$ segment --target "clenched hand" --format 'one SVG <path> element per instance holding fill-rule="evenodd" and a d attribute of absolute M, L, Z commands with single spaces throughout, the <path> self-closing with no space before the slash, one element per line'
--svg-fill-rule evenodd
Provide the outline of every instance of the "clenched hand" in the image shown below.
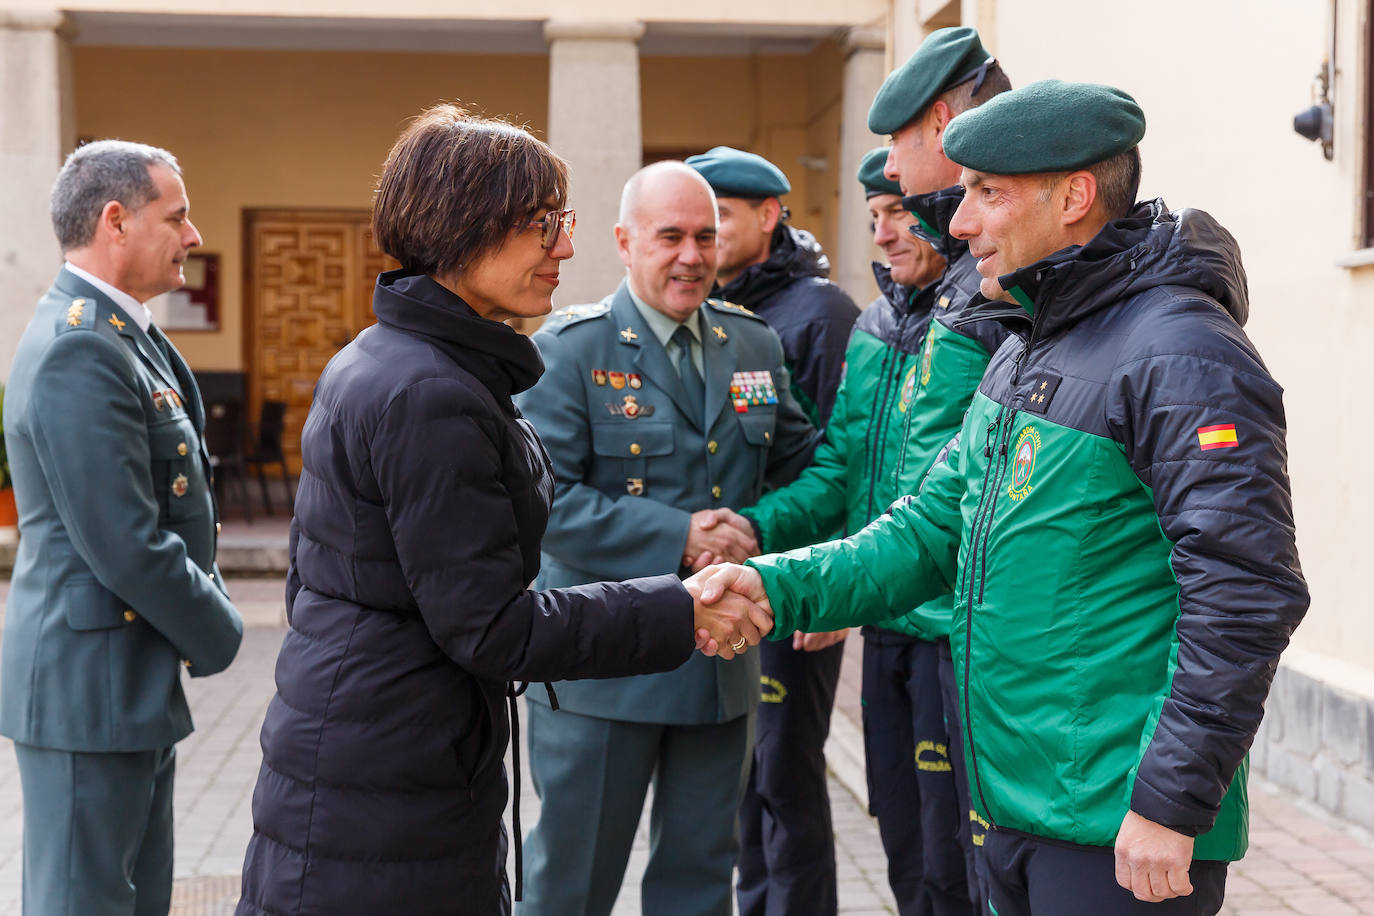
<path fill-rule="evenodd" d="M 692 514 L 684 552 L 683 564 L 695 573 L 715 563 L 738 563 L 760 552 L 749 520 L 726 508 L 702 510 Z"/>
<path fill-rule="evenodd" d="M 1187 896 L 1193 892 L 1189 874 L 1194 844 L 1194 839 L 1151 821 L 1132 811 L 1128 811 L 1119 831 L 1115 846 L 1115 876 L 1119 885 L 1132 892 L 1137 899 L 1153 903 L 1176 897 Z"/>

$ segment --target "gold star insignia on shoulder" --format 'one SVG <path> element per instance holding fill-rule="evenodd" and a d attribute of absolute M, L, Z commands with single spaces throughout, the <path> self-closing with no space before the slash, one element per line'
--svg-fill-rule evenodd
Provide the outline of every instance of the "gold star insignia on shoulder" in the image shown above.
<path fill-rule="evenodd" d="M 109 317 L 109 323 L 118 330 L 122 331 L 126 324 L 127 323 L 120 319 L 113 313 Z"/>
<path fill-rule="evenodd" d="M 85 299 L 77 299 L 72 302 L 67 311 L 67 324 L 74 327 L 81 324 L 83 318 Z"/>
<path fill-rule="evenodd" d="M 579 313 L 574 307 L 566 307 L 556 313 L 556 317 L 569 318 L 574 317 Z"/>
<path fill-rule="evenodd" d="M 632 341 L 637 339 L 639 335 L 636 334 L 631 327 L 627 327 L 620 331 L 620 336 L 627 342 Z"/>
<path fill-rule="evenodd" d="M 719 340 L 723 342 L 727 340 L 728 337 L 722 326 L 712 326 L 712 330 Z"/>

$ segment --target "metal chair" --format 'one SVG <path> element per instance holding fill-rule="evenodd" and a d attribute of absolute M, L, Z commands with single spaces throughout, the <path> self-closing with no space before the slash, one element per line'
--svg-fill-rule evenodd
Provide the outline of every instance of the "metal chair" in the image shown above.
<path fill-rule="evenodd" d="M 286 497 L 290 514 L 294 514 L 293 482 L 286 463 L 283 446 L 284 424 L 286 408 L 285 402 L 273 400 L 263 400 L 261 407 L 255 445 L 252 451 L 245 458 L 246 463 L 255 467 L 266 511 L 269 516 L 274 513 L 266 477 L 263 471 L 264 465 L 275 464 L 279 466 L 282 478 L 286 486 Z"/>

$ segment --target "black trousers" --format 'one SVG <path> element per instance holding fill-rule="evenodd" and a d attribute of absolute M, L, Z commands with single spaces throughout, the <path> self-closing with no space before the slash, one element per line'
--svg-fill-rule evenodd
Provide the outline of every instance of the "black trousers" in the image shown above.
<path fill-rule="evenodd" d="M 741 846 L 738 867 L 737 899 L 740 916 L 827 916 L 838 911 L 835 854 L 824 752 L 845 647 L 842 642 L 818 652 L 795 651 L 790 640 L 760 643 L 763 700 L 759 708 L 752 770 L 739 814 Z"/>
<path fill-rule="evenodd" d="M 994 829 L 989 831 L 981 852 L 989 886 L 991 911 L 998 916 L 1214 916 L 1222 906 L 1228 862 L 1194 860 L 1189 871 L 1194 890 L 1191 895 L 1155 903 L 1142 902 L 1116 883 L 1113 848 L 1085 846 L 1040 839 L 1013 832 Z"/>
<path fill-rule="evenodd" d="M 960 839 L 961 826 L 967 833 L 967 803 L 961 803 L 956 784 L 939 674 L 939 644 L 871 628 L 864 628 L 863 713 L 870 811 L 877 819 L 888 862 L 888 877 L 901 916 L 965 916 L 973 912 L 964 851 Z"/>
<path fill-rule="evenodd" d="M 949 640 L 938 640 L 939 654 L 939 677 L 946 724 L 949 737 L 949 756 L 953 770 L 958 801 L 963 815 L 960 819 L 959 832 L 960 845 L 965 858 L 965 872 L 974 914 L 987 914 L 988 887 L 979 850 L 984 843 L 988 825 L 978 814 L 971 802 L 969 777 L 963 746 L 962 712 L 961 694 L 955 675 Z"/>

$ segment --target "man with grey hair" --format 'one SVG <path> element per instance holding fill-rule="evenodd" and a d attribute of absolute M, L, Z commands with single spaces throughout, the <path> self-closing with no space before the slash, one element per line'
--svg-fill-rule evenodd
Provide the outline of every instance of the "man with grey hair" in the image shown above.
<path fill-rule="evenodd" d="M 534 337 L 547 367 L 541 381 L 516 400 L 541 435 L 556 474 L 555 499 L 543 543 L 539 589 L 659 573 L 686 573 L 716 560 L 743 559 L 757 551 L 749 525 L 726 508 L 754 503 L 765 485 L 788 482 L 809 459 L 814 432 L 792 396 L 779 337 L 760 319 L 740 307 L 706 299 L 716 277 L 717 215 L 713 191 L 701 176 L 680 162 L 662 162 L 643 169 L 626 184 L 615 238 L 628 275 L 606 300 L 556 311 Z M 653 835 L 642 887 L 642 910 L 660 916 L 730 916 L 732 872 L 738 849 L 735 818 L 744 789 L 760 675 L 756 652 L 732 662 L 701 656 L 665 674 L 558 684 L 556 706 L 541 689 L 529 692 L 529 765 L 543 808 L 529 837 L 522 913 L 529 916 L 609 914 L 616 900 L 649 784 L 654 783 Z"/>
<path fill-rule="evenodd" d="M 94 916 L 167 913 L 171 895 L 174 745 L 193 730 L 179 672 L 201 677 L 227 668 L 241 641 L 242 625 L 214 565 L 217 525 L 200 395 L 186 362 L 152 321 L 144 302 L 182 285 L 186 253 L 200 243 L 175 157 L 163 150 L 123 141 L 102 141 L 79 148 L 67 159 L 52 192 L 52 221 L 66 260 L 20 341 L 5 394 L 5 441 L 14 480 L 21 536 L 6 613 L 0 673 L 0 733 L 14 740 L 24 798 L 23 901 L 25 914 Z"/>

